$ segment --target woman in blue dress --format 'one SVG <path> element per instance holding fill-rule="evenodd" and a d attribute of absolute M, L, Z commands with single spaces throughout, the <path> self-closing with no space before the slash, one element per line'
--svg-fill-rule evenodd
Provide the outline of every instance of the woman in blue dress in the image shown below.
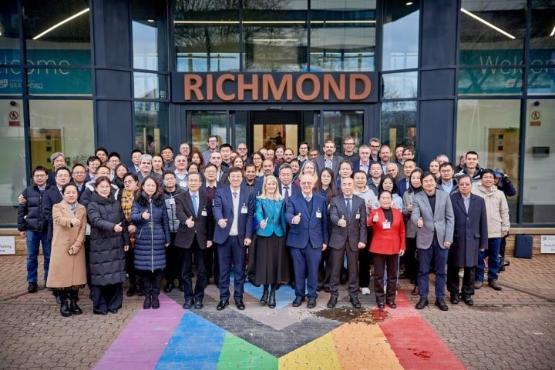
<path fill-rule="evenodd" d="M 262 305 L 268 304 L 268 308 L 275 308 L 276 305 L 275 294 L 277 284 L 285 283 L 289 281 L 289 261 L 285 245 L 285 233 L 286 227 L 284 214 L 285 212 L 285 203 L 279 191 L 277 179 L 273 176 L 267 176 L 264 180 L 262 194 L 257 197 L 255 215 L 258 225 L 256 233 L 257 234 L 256 257 L 256 269 L 255 282 L 264 286 L 263 294 L 260 300 Z"/>

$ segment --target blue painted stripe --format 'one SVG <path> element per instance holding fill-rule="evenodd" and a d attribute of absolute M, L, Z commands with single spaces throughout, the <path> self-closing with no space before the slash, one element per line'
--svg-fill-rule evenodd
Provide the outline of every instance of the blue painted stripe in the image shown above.
<path fill-rule="evenodd" d="M 284 283 L 276 292 L 276 309 L 282 309 L 288 306 L 295 298 L 295 291 L 288 285 Z M 259 300 L 263 292 L 263 286 L 256 287 L 250 283 L 246 282 L 244 286 L 244 292 Z"/>
<path fill-rule="evenodd" d="M 184 369 L 193 369 L 216 370 L 220 354 L 224 343 L 225 331 L 221 328 L 199 316 L 187 310 L 160 358 L 156 368 L 157 370 Z"/>

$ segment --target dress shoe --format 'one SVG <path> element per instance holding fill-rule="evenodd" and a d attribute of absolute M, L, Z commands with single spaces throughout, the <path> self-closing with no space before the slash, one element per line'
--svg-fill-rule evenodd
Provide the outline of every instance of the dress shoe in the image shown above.
<path fill-rule="evenodd" d="M 331 309 L 335 307 L 337 303 L 338 297 L 335 295 L 331 295 L 329 301 L 327 303 L 327 307 Z"/>
<path fill-rule="evenodd" d="M 420 298 L 420 299 L 416 305 L 415 304 L 415 308 L 419 310 L 422 309 L 423 309 L 428 306 L 428 299 L 426 298 Z"/>
<path fill-rule="evenodd" d="M 304 301 L 304 297 L 296 296 L 296 297 L 292 303 L 292 306 L 295 307 L 299 307 L 302 303 Z"/>
<path fill-rule="evenodd" d="M 315 308 L 316 306 L 316 298 L 309 298 L 307 304 L 307 308 L 310 309 Z"/>
<path fill-rule="evenodd" d="M 276 307 L 276 302 L 275 293 L 276 289 L 274 288 L 270 290 L 270 293 L 268 303 L 268 307 L 272 309 Z"/>
<path fill-rule="evenodd" d="M 490 287 L 495 290 L 498 291 L 502 290 L 502 287 L 499 285 L 498 284 L 496 280 L 489 280 L 488 283 L 489 287 Z"/>
<path fill-rule="evenodd" d="M 417 285 L 416 284 L 411 292 L 411 295 L 416 296 L 420 295 L 419 294 L 419 289 Z"/>
<path fill-rule="evenodd" d="M 196 300 L 195 298 L 194 308 L 197 309 L 201 309 L 203 308 L 203 304 L 202 299 L 198 298 Z"/>
<path fill-rule="evenodd" d="M 118 311 L 118 309 L 109 309 L 109 312 L 113 314 L 116 314 Z"/>
<path fill-rule="evenodd" d="M 217 310 L 220 311 L 224 309 L 229 305 L 229 301 L 227 300 L 220 300 L 217 306 Z"/>
<path fill-rule="evenodd" d="M 378 309 L 380 309 L 380 310 L 385 308 L 385 306 L 383 302 L 378 302 L 377 305 Z"/>
<path fill-rule="evenodd" d="M 246 309 L 245 308 L 245 306 L 242 299 L 235 299 L 235 304 L 237 308 L 237 309 L 242 310 Z"/>
<path fill-rule="evenodd" d="M 78 306 L 77 302 L 78 298 L 77 296 L 77 292 L 73 292 L 75 293 L 71 293 L 69 305 L 69 308 L 72 314 L 74 315 L 78 315 L 82 314 L 82 309 Z"/>
<path fill-rule="evenodd" d="M 325 291 L 323 292 L 330 293 L 330 291 L 331 291 L 329 286 L 324 286 L 323 290 Z"/>
<path fill-rule="evenodd" d="M 129 297 L 134 296 L 137 292 L 136 287 L 134 285 L 130 285 L 126 293 L 127 297 Z"/>
<path fill-rule="evenodd" d="M 141 289 L 138 289 L 137 292 L 137 296 L 141 297 L 146 295 L 145 294 Z"/>
<path fill-rule="evenodd" d="M 394 301 L 390 301 L 388 302 L 387 303 L 387 304 L 390 308 L 395 309 L 397 308 L 397 306 L 395 302 Z"/>
<path fill-rule="evenodd" d="M 469 296 L 463 296 L 462 299 L 464 303 L 470 306 L 474 305 L 473 299 Z"/>
<path fill-rule="evenodd" d="M 437 300 L 436 298 L 435 304 L 440 310 L 444 311 L 448 311 L 449 308 L 448 307 L 443 298 L 438 298 Z"/>
<path fill-rule="evenodd" d="M 184 303 L 183 306 L 184 309 L 191 309 L 193 307 L 194 303 L 193 299 L 191 298 L 187 298 Z"/>
<path fill-rule="evenodd" d="M 95 310 L 93 310 L 93 314 L 98 315 L 107 315 L 107 311 Z"/>
<path fill-rule="evenodd" d="M 64 298 L 65 299 L 61 299 L 60 310 L 60 314 L 64 317 L 68 317 L 72 315 L 72 313 L 70 309 L 68 300 Z"/>
<path fill-rule="evenodd" d="M 353 296 L 351 297 L 350 298 L 350 302 L 355 309 L 360 309 L 362 306 L 360 301 L 358 297 L 357 296 Z"/>
<path fill-rule="evenodd" d="M 143 309 L 150 309 L 152 306 L 152 301 L 150 295 L 145 295 L 144 301 L 143 304 Z"/>
<path fill-rule="evenodd" d="M 475 281 L 474 286 L 475 289 L 479 289 L 483 286 L 483 282 L 481 281 Z"/>
<path fill-rule="evenodd" d="M 152 297 L 152 308 L 155 309 L 159 309 L 160 307 L 159 297 L 157 295 Z"/>
<path fill-rule="evenodd" d="M 173 290 L 175 286 L 173 282 L 168 282 L 164 288 L 164 292 L 169 293 Z"/>
<path fill-rule="evenodd" d="M 450 298 L 450 302 L 455 305 L 459 303 L 459 301 L 458 294 L 451 294 Z"/>
<path fill-rule="evenodd" d="M 35 282 L 30 282 L 28 285 L 28 293 L 36 293 L 38 290 L 38 284 Z"/>

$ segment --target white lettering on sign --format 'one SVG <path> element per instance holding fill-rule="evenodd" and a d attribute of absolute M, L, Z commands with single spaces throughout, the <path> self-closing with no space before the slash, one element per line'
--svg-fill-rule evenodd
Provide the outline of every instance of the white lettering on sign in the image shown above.
<path fill-rule="evenodd" d="M 13 236 L 0 236 L 0 255 L 15 255 L 15 237 Z"/>

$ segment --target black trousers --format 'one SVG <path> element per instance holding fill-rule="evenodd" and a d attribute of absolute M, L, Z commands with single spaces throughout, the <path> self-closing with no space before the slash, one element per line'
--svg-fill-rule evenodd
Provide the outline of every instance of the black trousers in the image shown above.
<path fill-rule="evenodd" d="M 250 280 L 254 281 L 256 276 L 256 240 L 257 236 L 255 235 L 254 234 L 251 244 L 247 247 L 249 248 L 245 248 L 247 255 L 247 267 L 246 269 L 247 279 Z"/>
<path fill-rule="evenodd" d="M 204 250 L 199 247 L 196 237 L 191 248 L 183 249 L 181 251 L 181 279 L 184 290 L 184 299 L 193 299 L 202 301 L 205 288 L 208 282 L 208 276 L 205 263 L 206 257 L 206 250 Z M 192 278 L 193 274 L 192 267 L 193 259 L 196 266 L 197 277 L 195 285 L 193 290 Z M 215 247 L 207 249 L 209 251 Z"/>
<path fill-rule="evenodd" d="M 398 255 L 388 255 L 373 253 L 374 269 L 374 284 L 376 300 L 376 303 L 384 303 L 384 296 L 387 302 L 395 302 L 397 286 L 398 260 Z M 387 268 L 387 293 L 384 292 L 384 276 Z"/>
<path fill-rule="evenodd" d="M 451 295 L 458 295 L 460 282 L 459 271 L 460 268 L 451 264 L 448 264 L 447 269 L 447 288 Z M 460 291 L 463 296 L 469 296 L 474 295 L 474 287 L 476 267 L 464 267 L 464 271 L 462 288 Z"/>
<path fill-rule="evenodd" d="M 164 276 L 166 280 L 166 283 L 174 282 L 176 278 L 180 277 L 180 272 L 181 266 L 180 259 L 180 255 L 182 251 L 177 247 L 174 244 L 176 233 L 170 233 L 171 238 L 170 245 L 165 249 L 166 257 L 166 266 Z"/>
<path fill-rule="evenodd" d="M 160 288 L 163 271 L 161 270 L 156 270 L 152 271 L 138 271 L 142 278 L 143 290 L 145 296 L 149 295 L 154 297 L 158 297 L 160 293 Z"/>
<path fill-rule="evenodd" d="M 359 285 L 358 282 L 359 273 L 358 268 L 358 264 L 359 250 L 352 251 L 349 245 L 347 244 L 340 249 L 330 248 L 330 257 L 331 271 L 329 287 L 332 295 L 338 295 L 338 286 L 340 282 L 340 278 L 343 267 L 344 255 L 347 254 L 348 283 L 349 297 L 358 296 Z"/>
<path fill-rule="evenodd" d="M 93 306 L 94 311 L 99 312 L 106 312 L 109 310 L 116 310 L 122 307 L 123 297 L 123 283 L 118 283 L 116 284 L 111 284 L 103 286 L 93 285 L 91 286 L 91 290 Z"/>
<path fill-rule="evenodd" d="M 359 270 L 359 284 L 360 288 L 368 288 L 370 281 L 370 266 L 372 262 L 372 255 L 369 251 L 369 247 L 371 244 L 372 238 L 372 234 L 373 228 L 367 228 L 367 243 L 365 248 L 360 250 L 358 255 L 359 265 L 358 272 Z"/>
<path fill-rule="evenodd" d="M 214 245 L 205 251 L 205 264 L 208 278 L 213 277 L 216 285 L 219 285 L 219 269 L 218 252 L 218 248 Z"/>
<path fill-rule="evenodd" d="M 132 287 L 136 288 L 137 286 L 137 276 L 136 271 L 134 265 L 134 248 L 129 248 L 129 250 L 125 252 L 125 255 L 126 269 L 129 279 L 129 287 Z"/>
<path fill-rule="evenodd" d="M 416 238 L 406 238 L 406 251 L 404 255 L 403 255 L 405 263 L 405 274 L 412 284 L 417 284 L 418 270 L 419 267 L 416 254 L 417 253 L 416 242 Z"/>
<path fill-rule="evenodd" d="M 328 248 L 322 252 L 318 270 L 318 287 L 322 288 L 325 287 L 329 287 L 331 274 L 331 260 L 330 256 L 331 256 L 330 248 Z"/>

